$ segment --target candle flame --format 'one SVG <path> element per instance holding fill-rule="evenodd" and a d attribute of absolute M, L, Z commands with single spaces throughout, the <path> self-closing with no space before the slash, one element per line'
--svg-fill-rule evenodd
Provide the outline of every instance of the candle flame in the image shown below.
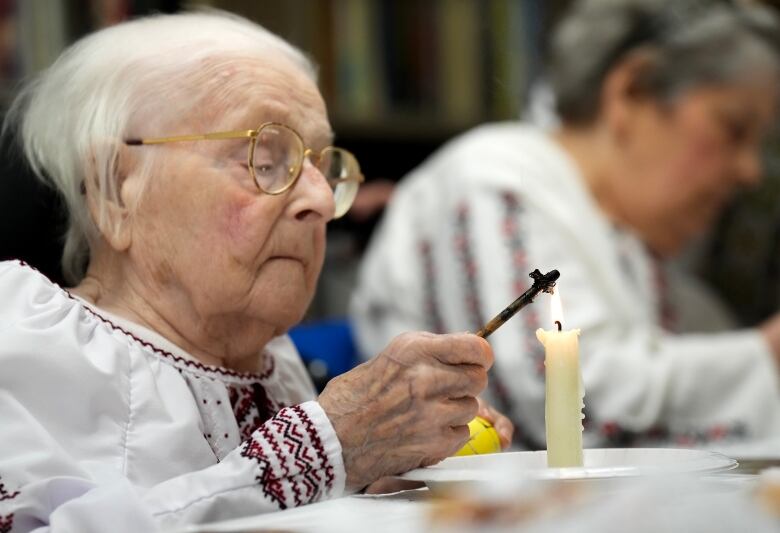
<path fill-rule="evenodd" d="M 559 322 L 564 325 L 564 315 L 563 313 L 560 295 L 560 291 L 559 287 L 556 287 L 552 295 L 551 302 L 551 323 Z"/>

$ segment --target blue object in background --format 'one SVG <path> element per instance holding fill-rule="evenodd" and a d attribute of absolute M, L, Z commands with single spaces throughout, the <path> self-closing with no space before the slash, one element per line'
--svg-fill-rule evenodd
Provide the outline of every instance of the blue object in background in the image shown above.
<path fill-rule="evenodd" d="M 334 377 L 348 371 L 358 364 L 357 350 L 353 338 L 351 324 L 345 319 L 330 319 L 298 325 L 288 332 L 308 369 L 318 389 L 321 390 L 327 382 Z"/>

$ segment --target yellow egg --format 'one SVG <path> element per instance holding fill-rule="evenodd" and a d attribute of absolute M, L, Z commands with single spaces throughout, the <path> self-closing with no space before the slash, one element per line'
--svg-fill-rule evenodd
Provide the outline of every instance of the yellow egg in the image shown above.
<path fill-rule="evenodd" d="M 470 439 L 454 456 L 458 456 L 495 453 L 501 451 L 500 439 L 496 431 L 488 421 L 480 417 L 475 417 L 468 425 L 470 433 Z"/>

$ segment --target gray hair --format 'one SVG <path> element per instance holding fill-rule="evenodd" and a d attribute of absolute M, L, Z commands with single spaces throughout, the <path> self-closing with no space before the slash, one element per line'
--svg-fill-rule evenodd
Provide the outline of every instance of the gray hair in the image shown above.
<path fill-rule="evenodd" d="M 586 124 L 597 118 L 602 83 L 610 70 L 633 52 L 641 49 L 653 52 L 653 66 L 640 76 L 638 89 L 660 100 L 670 100 L 686 89 L 704 84 L 730 83 L 739 80 L 741 76 L 763 70 L 780 74 L 780 23 L 770 10 L 754 5 L 735 5 L 722 1 L 708 0 L 581 0 L 575 4 L 569 14 L 555 30 L 551 44 L 548 77 L 555 95 L 557 112 L 565 123 Z"/>
<path fill-rule="evenodd" d="M 36 176 L 55 187 L 64 200 L 68 213 L 68 227 L 65 237 L 62 265 L 66 281 L 75 284 L 83 278 L 89 259 L 90 244 L 99 236 L 98 224 L 105 221 L 108 201 L 118 202 L 117 171 L 119 148 L 133 127 L 161 128 L 158 135 L 171 134 L 161 129 L 182 120 L 183 116 L 196 117 L 241 107 L 234 91 L 246 89 L 245 80 L 221 79 L 220 72 L 242 60 L 280 58 L 288 60 L 316 82 L 316 68 L 300 50 L 256 24 L 237 16 L 215 11 L 145 17 L 104 29 L 83 38 L 67 49 L 51 66 L 29 82 L 16 97 L 6 118 L 4 132 L 16 128 L 24 154 Z M 84 191 L 87 178 L 99 193 L 95 199 L 99 214 L 97 222 L 91 218 Z M 140 172 L 148 178 L 153 162 L 153 155 L 142 155 Z"/>

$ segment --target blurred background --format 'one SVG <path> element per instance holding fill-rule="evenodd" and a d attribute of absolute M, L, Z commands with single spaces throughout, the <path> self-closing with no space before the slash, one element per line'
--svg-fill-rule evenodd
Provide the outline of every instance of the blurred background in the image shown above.
<path fill-rule="evenodd" d="M 315 378 L 321 382 L 354 364 L 354 350 L 345 316 L 360 257 L 396 182 L 448 139 L 480 123 L 532 115 L 539 121 L 545 118 L 528 110 L 535 81 L 543 74 L 546 41 L 552 27 L 571 2 L 567 0 L 206 0 L 188 2 L 172 0 L 0 0 L 0 108 L 5 109 L 20 82 L 49 65 L 66 46 L 90 31 L 140 15 L 207 6 L 238 13 L 260 23 L 310 54 L 320 68 L 320 86 L 327 101 L 338 144 L 357 154 L 367 180 L 350 214 L 331 226 L 326 262 L 319 288 L 305 324 L 292 333 Z M 765 148 L 767 176 L 760 188 L 740 196 L 724 215 L 713 234 L 697 245 L 684 261 L 719 292 L 746 326 L 755 324 L 777 309 L 780 298 L 780 139 L 776 136 Z M 53 280 L 63 283 L 59 265 L 63 220 L 57 196 L 34 180 L 5 136 L 0 181 L 0 259 L 21 258 L 36 266 Z M 323 335 L 329 335 L 329 345 L 343 347 L 334 354 L 315 353 Z"/>

